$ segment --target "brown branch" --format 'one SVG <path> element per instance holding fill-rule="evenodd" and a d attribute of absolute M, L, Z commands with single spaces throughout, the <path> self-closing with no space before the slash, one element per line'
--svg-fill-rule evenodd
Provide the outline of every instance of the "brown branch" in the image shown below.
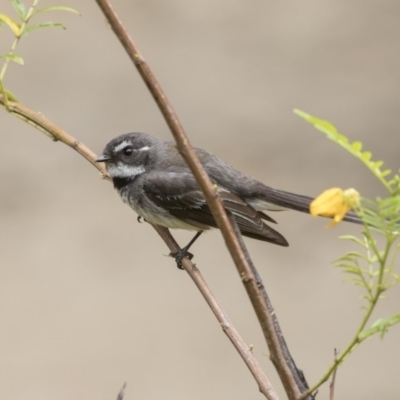
<path fill-rule="evenodd" d="M 302 371 L 298 369 L 291 355 L 287 346 L 272 304 L 266 291 L 261 278 L 245 246 L 241 233 L 234 216 L 229 215 L 231 223 L 236 232 L 250 268 L 243 270 L 238 270 L 257 316 L 261 325 L 263 332 L 272 332 L 272 335 L 265 335 L 266 340 L 270 351 L 270 358 L 278 372 L 285 389 L 298 387 L 302 393 L 306 392 L 309 388 Z M 297 398 L 298 393 L 292 392 L 287 394 L 289 398 Z M 313 399 L 313 395 L 308 395 L 306 399 Z"/>
<path fill-rule="evenodd" d="M 218 226 L 221 231 L 228 249 L 240 274 L 244 273 L 247 280 L 246 288 L 263 330 L 273 362 L 284 385 L 287 394 L 290 399 L 297 399 L 306 389 L 307 385 L 301 372 L 297 370 L 288 350 L 276 318 L 273 313 L 273 309 L 268 298 L 264 296 L 257 284 L 257 280 L 253 272 L 255 268 L 250 266 L 250 257 L 244 253 L 245 246 L 240 241 L 231 225 L 220 198 L 216 193 L 212 184 L 189 141 L 179 120 L 170 102 L 132 39 L 108 0 L 96 0 L 113 30 L 153 96 L 171 131 L 176 141 L 178 149 L 194 176 L 206 199 Z"/>
<path fill-rule="evenodd" d="M 268 400 L 278 400 L 278 397 L 250 349 L 231 323 L 225 312 L 218 303 L 204 279 L 197 268 L 187 258 L 183 258 L 182 264 L 200 291 L 215 315 L 223 330 L 233 344 L 248 367 L 258 385 L 260 392 L 263 393 Z M 96 155 L 90 149 L 54 124 L 41 114 L 33 111 L 19 103 L 8 102 L 8 111 L 30 124 L 54 140 L 59 141 L 69 146 L 80 154 L 101 172 L 104 178 L 111 180 L 101 164 L 95 163 Z M 153 227 L 162 238 L 172 252 L 180 251 L 180 247 L 170 233 L 168 229 L 158 226 L 153 225 Z M 5 105 L 4 97 L 0 94 L 0 105 Z"/>
<path fill-rule="evenodd" d="M 11 102 L 8 99 L 7 106 L 7 111 L 34 127 L 55 141 L 60 141 L 75 150 L 101 172 L 103 178 L 111 180 L 103 164 L 95 162 L 97 155 L 79 141 L 64 131 L 59 127 L 53 123 L 40 113 L 38 113 L 26 107 L 19 103 Z M 0 105 L 5 106 L 6 102 L 4 97 L 0 93 Z"/>

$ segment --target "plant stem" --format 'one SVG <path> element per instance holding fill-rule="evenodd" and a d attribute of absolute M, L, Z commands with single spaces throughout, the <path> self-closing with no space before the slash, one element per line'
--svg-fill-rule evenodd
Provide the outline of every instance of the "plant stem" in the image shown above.
<path fill-rule="evenodd" d="M 8 54 L 11 55 L 15 55 L 15 50 L 20 39 L 21 35 L 29 21 L 30 17 L 31 17 L 33 12 L 39 1 L 40 0 L 34 0 L 31 6 L 25 16 L 25 19 L 22 20 L 22 22 L 19 33 L 15 38 L 11 46 L 10 50 Z M 7 96 L 4 90 L 3 81 L 11 58 L 6 58 L 0 72 L 0 91 L 4 97 L 5 108 L 9 111 L 9 105 Z"/>
<path fill-rule="evenodd" d="M 365 224 L 365 234 L 374 254 L 375 254 L 379 263 L 379 274 L 374 296 L 369 297 L 370 301 L 366 312 L 352 340 L 345 349 L 334 361 L 323 376 L 316 384 L 300 397 L 300 399 L 304 399 L 307 395 L 316 391 L 322 384 L 328 380 L 330 376 L 334 373 L 342 361 L 353 351 L 356 346 L 366 339 L 366 337 L 360 338 L 360 334 L 365 328 L 372 314 L 381 295 L 385 291 L 385 286 L 382 284 L 384 275 L 385 267 L 393 240 L 387 239 L 385 250 L 382 258 L 374 240 L 372 240 L 371 232 L 367 224 Z"/>

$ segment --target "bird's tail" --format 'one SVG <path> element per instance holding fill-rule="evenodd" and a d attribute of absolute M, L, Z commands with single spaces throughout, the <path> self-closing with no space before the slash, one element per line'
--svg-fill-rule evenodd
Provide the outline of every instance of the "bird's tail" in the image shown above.
<path fill-rule="evenodd" d="M 306 213 L 309 213 L 309 209 L 311 201 L 315 199 L 308 196 L 296 194 L 288 192 L 267 187 L 264 193 L 268 200 L 268 202 L 277 206 L 298 211 Z M 346 221 L 359 224 L 363 223 L 361 219 L 353 212 L 348 212 L 343 219 Z"/>

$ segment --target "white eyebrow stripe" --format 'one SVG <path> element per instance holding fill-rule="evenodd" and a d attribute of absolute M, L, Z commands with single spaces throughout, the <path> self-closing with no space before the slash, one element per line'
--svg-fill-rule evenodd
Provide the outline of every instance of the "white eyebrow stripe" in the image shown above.
<path fill-rule="evenodd" d="M 131 142 L 127 140 L 122 141 L 119 145 L 115 147 L 114 152 L 117 153 L 121 150 L 127 146 L 131 145 Z"/>
<path fill-rule="evenodd" d="M 133 178 L 145 172 L 145 169 L 143 165 L 136 166 L 132 166 L 125 164 L 117 163 L 119 164 L 110 164 L 107 169 L 109 174 L 112 178 Z"/>
<path fill-rule="evenodd" d="M 151 148 L 149 146 L 145 146 L 141 148 L 136 151 L 147 151 Z"/>

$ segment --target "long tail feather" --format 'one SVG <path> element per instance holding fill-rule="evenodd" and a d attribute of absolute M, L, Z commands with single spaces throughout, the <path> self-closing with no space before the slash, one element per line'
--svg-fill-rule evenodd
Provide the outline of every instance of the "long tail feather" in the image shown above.
<path fill-rule="evenodd" d="M 269 202 L 275 205 L 306 213 L 309 213 L 309 208 L 311 201 L 315 199 L 308 196 L 296 194 L 284 191 L 271 188 L 268 188 L 267 198 Z M 348 212 L 344 218 L 345 221 L 358 224 L 363 224 L 362 220 L 353 212 Z"/>

